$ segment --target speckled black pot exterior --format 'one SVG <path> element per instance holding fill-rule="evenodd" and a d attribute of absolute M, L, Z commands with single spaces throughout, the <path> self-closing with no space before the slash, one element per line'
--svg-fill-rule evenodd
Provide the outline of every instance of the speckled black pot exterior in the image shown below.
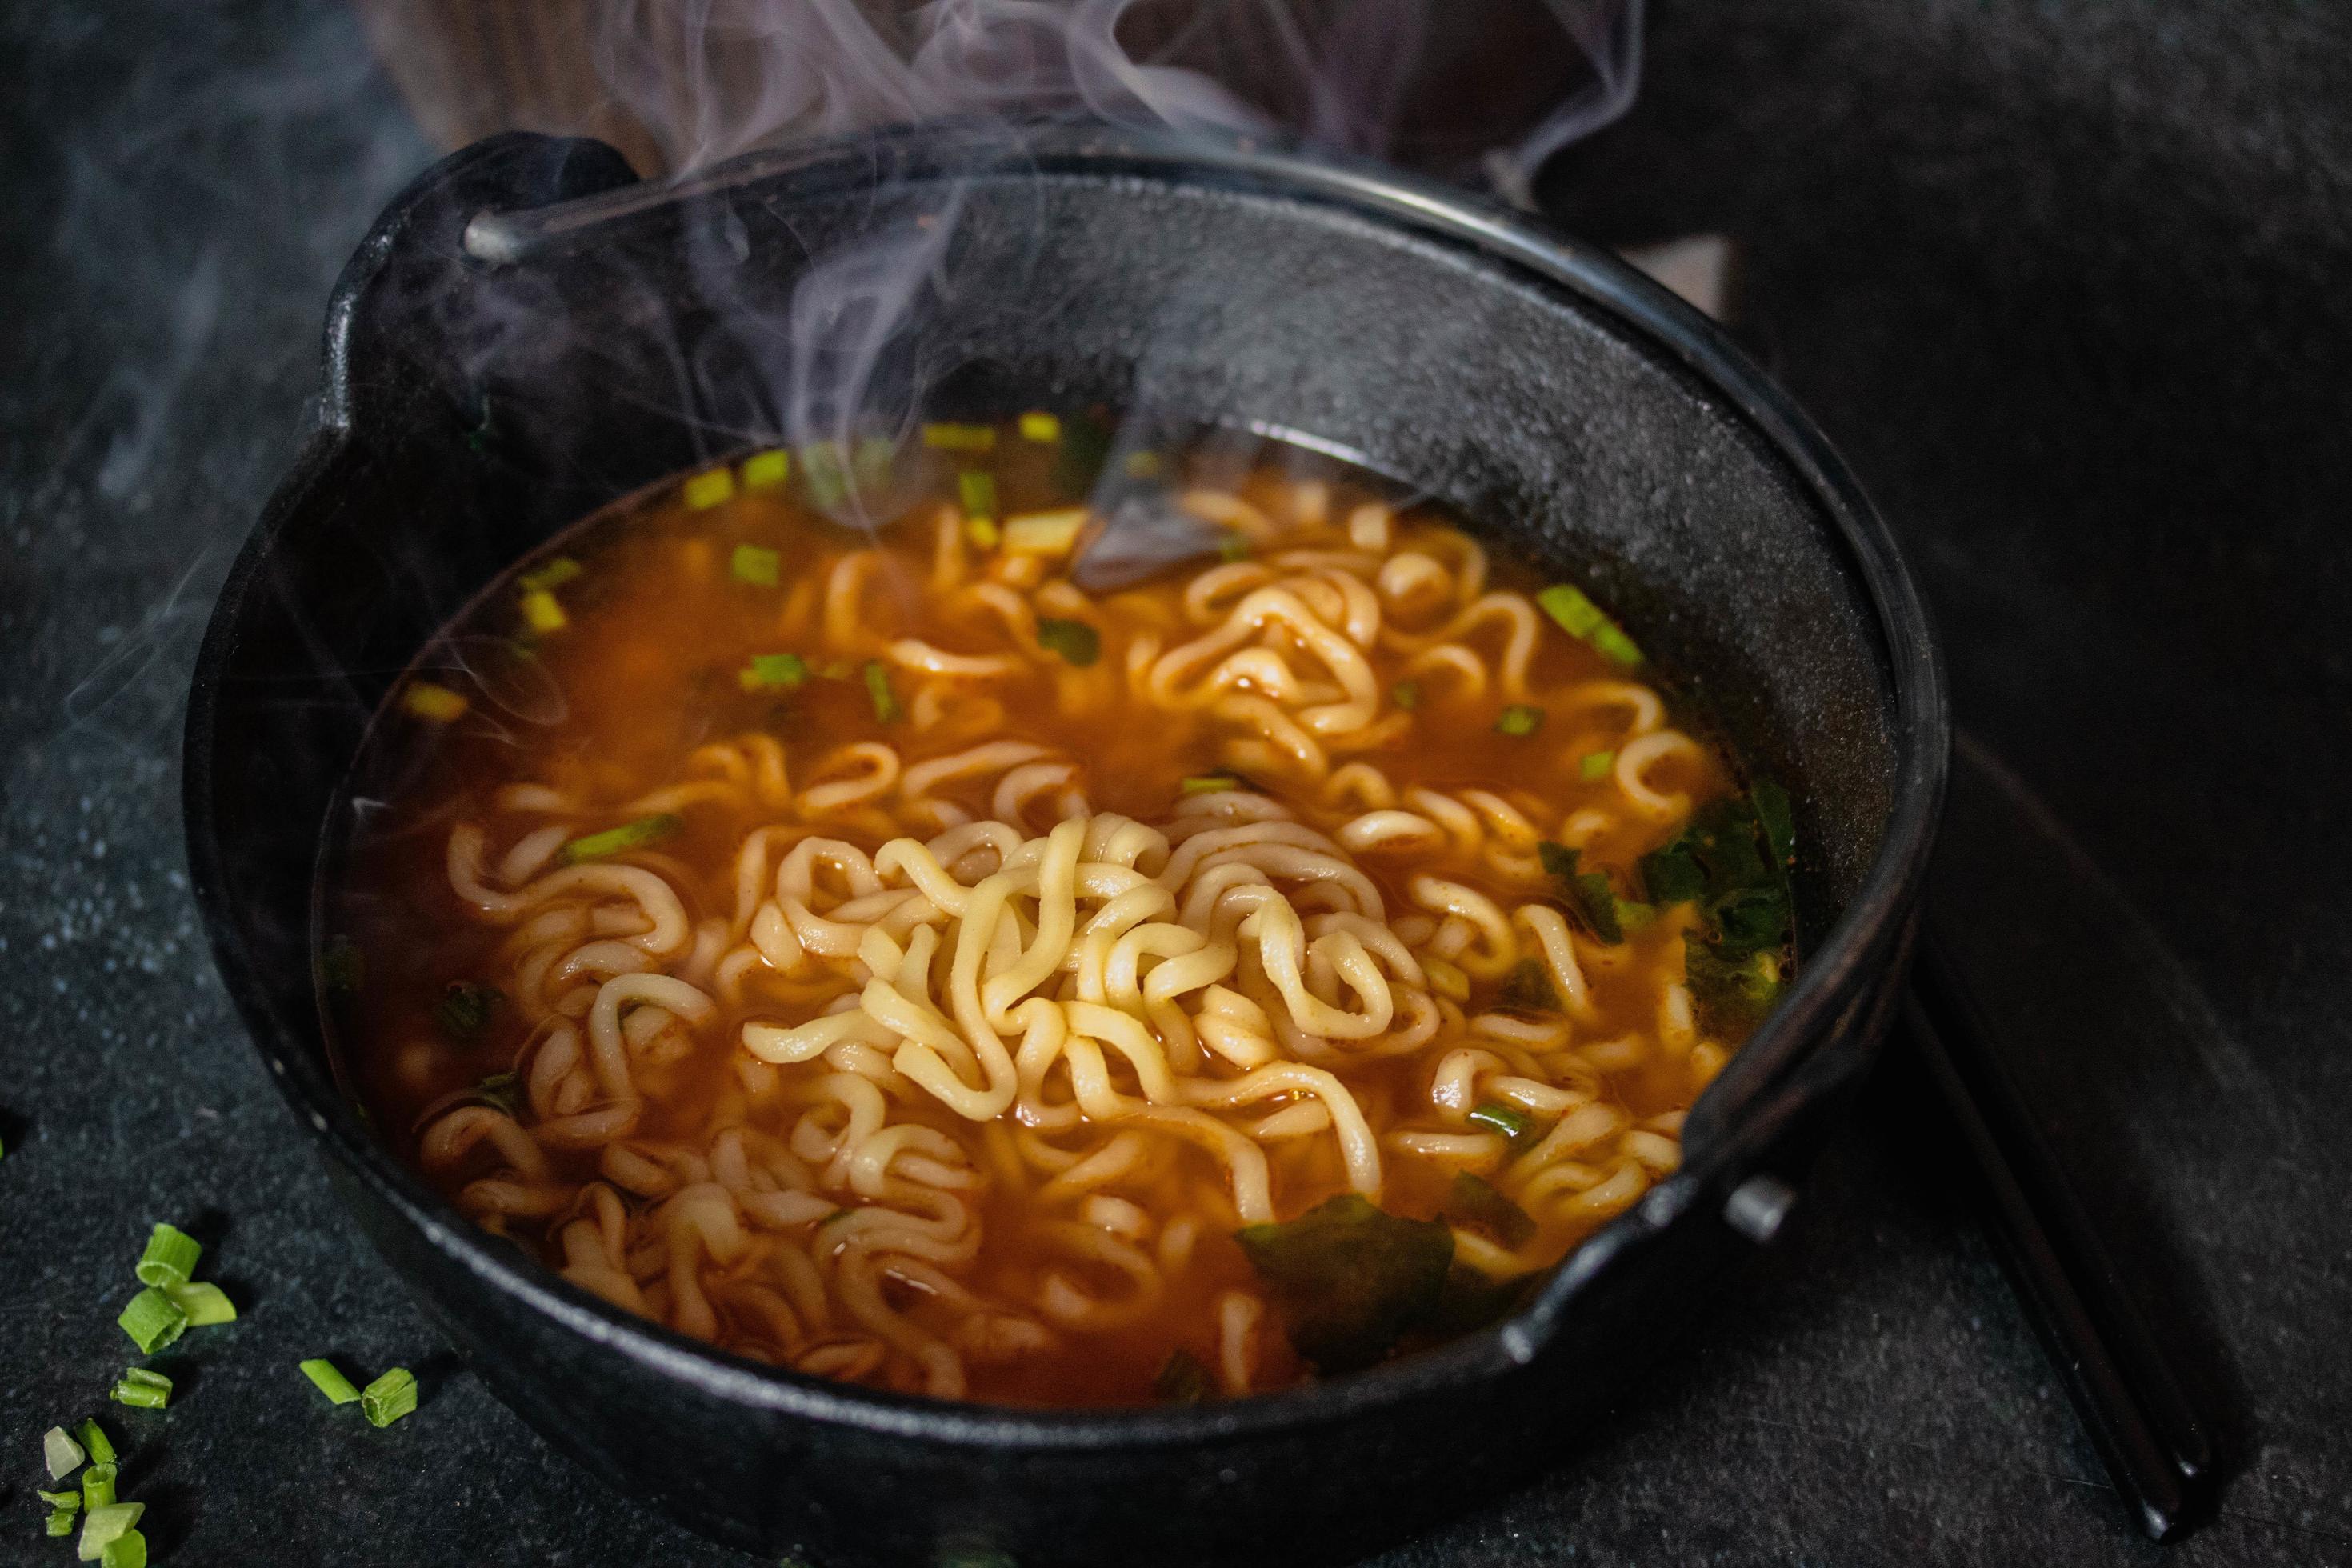
<path fill-rule="evenodd" d="M 1605 1413 L 1739 1247 L 1725 1206 L 1752 1177 L 1794 1183 L 1885 1025 L 1942 792 L 1949 733 L 1940 668 L 1920 605 L 1881 525 L 1822 438 L 1704 320 L 1611 258 L 1438 188 L 1270 153 L 1070 129 L 1025 137 L 944 130 L 728 166 L 681 187 L 638 188 L 609 148 L 519 136 L 478 144 L 431 170 L 392 206 L 348 268 L 331 306 L 322 426 L 272 501 L 218 601 L 191 698 L 184 769 L 190 859 L 218 963 L 263 1054 L 373 1241 L 492 1388 L 595 1477 L 730 1542 L 823 1565 L 1297 1563 L 1345 1559 L 1562 1456 L 1578 1430 Z M 1689 1119 L 1685 1166 L 1574 1256 L 1519 1317 L 1434 1353 L 1274 1396 L 1199 1407 L 1089 1415 L 950 1405 L 842 1388 L 709 1352 L 519 1263 L 390 1160 L 339 1089 L 322 1037 L 313 978 L 312 882 L 336 797 L 371 712 L 424 639 L 519 552 L 604 500 L 779 430 L 775 358 L 794 281 L 881 208 L 951 216 L 923 297 L 874 363 L 876 395 L 972 415 L 1093 402 L 1307 436 L 1412 481 L 1592 585 L 1755 766 L 1787 782 L 1800 804 L 1801 978 Z M 474 217 L 560 203 L 559 217 L 463 237 Z"/>

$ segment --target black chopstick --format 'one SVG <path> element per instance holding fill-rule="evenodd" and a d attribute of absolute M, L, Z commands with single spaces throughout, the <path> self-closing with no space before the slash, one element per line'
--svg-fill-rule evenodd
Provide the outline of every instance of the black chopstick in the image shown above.
<path fill-rule="evenodd" d="M 2215 1489 L 2216 1468 L 2209 1436 L 2117 1273 L 2115 1265 L 1990 1040 L 1989 1032 L 1941 951 L 1924 937 L 1903 1015 L 1919 1060 L 1950 1114 L 1982 1180 L 1987 1230 L 2015 1290 L 2133 1518 L 2154 1541 L 2172 1539 L 2206 1512 Z"/>

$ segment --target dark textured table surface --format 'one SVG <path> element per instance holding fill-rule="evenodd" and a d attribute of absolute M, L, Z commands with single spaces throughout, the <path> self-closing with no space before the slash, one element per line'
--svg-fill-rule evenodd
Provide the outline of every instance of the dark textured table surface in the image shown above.
<path fill-rule="evenodd" d="M 1605 1433 L 1568 1436 L 1548 1478 L 1391 1554 L 1386 1564 L 2352 1563 L 2352 16 L 2317 0 L 1658 0 L 1643 101 L 1629 120 L 1557 164 L 1546 195 L 1572 226 L 1619 243 L 1716 229 L 1739 242 L 1742 336 L 1842 444 L 1902 533 L 1944 625 L 1966 732 L 1935 910 L 2221 1437 L 2231 1477 L 2218 1518 L 2174 1549 L 2137 1540 L 1952 1187 L 1899 1069 L 1873 1088 L 1782 1237 Z M 305 427 L 326 289 L 369 216 L 429 157 L 340 6 L 122 5 L 84 16 L 60 5 L 10 7 L 0 28 L 0 962 L 16 1004 L 0 1056 L 0 1563 L 69 1561 L 39 1534 L 37 1434 L 97 1412 L 113 1431 L 162 1563 L 711 1564 L 740 1560 L 585 1484 L 462 1371 L 357 1237 L 236 1026 L 202 946 L 180 859 L 175 749 L 181 690 L 211 593 Z M 103 1404 L 128 1347 L 112 1322 L 148 1223 L 166 1216 L 194 1227 L 245 1315 L 169 1352 L 173 1404 L 152 1415 Z M 321 1404 L 293 1366 L 323 1352 L 355 1369 L 416 1368 L 423 1410 L 383 1433 Z"/>

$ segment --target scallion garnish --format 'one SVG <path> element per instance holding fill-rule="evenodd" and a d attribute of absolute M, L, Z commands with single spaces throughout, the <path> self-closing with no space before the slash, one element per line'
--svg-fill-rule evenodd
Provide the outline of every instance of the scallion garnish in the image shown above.
<path fill-rule="evenodd" d="M 976 453 L 992 452 L 996 445 L 997 432 L 993 426 L 985 425 L 949 423 L 925 423 L 921 428 L 922 440 L 927 447 L 944 451 Z"/>
<path fill-rule="evenodd" d="M 1100 656 L 1100 638 L 1097 628 L 1083 621 L 1053 617 L 1040 617 L 1037 623 L 1037 637 L 1041 647 L 1056 654 L 1073 667 L 1085 668 L 1094 665 Z"/>
<path fill-rule="evenodd" d="M 1504 708 L 1495 726 L 1497 732 L 1516 738 L 1530 737 L 1540 728 L 1546 718 L 1546 710 L 1540 707 L 1526 704 L 1514 704 Z"/>
<path fill-rule="evenodd" d="M 100 1568 L 147 1568 L 148 1555 L 143 1532 L 131 1528 L 103 1546 L 100 1557 Z"/>
<path fill-rule="evenodd" d="M 1075 544 L 1087 520 L 1087 509 L 1081 507 L 1022 514 L 1006 520 L 1003 525 L 1003 546 L 1010 553 L 1059 554 L 1067 552 Z"/>
<path fill-rule="evenodd" d="M 313 1358 L 299 1363 L 299 1370 L 333 1405 L 340 1405 L 357 1402 L 361 1397 L 361 1393 L 331 1362 L 323 1358 Z"/>
<path fill-rule="evenodd" d="M 568 557 L 556 557 L 539 567 L 521 574 L 517 580 L 520 587 L 526 592 L 549 591 L 571 582 L 583 574 L 585 568 L 577 560 Z"/>
<path fill-rule="evenodd" d="M 994 550 L 1002 542 L 1002 531 L 992 517 L 972 517 L 966 520 L 964 529 L 966 537 L 974 547 L 982 550 Z"/>
<path fill-rule="evenodd" d="M 751 584 L 772 587 L 779 584 L 781 558 L 778 551 L 746 543 L 737 545 L 731 553 L 730 564 L 730 575 L 735 581 Z"/>
<path fill-rule="evenodd" d="M 200 1243 L 171 1225 L 159 1223 L 152 1227 L 149 1240 L 133 1273 L 142 1284 L 157 1287 L 185 1283 L 190 1279 L 203 1249 Z"/>
<path fill-rule="evenodd" d="M 126 1371 L 110 1392 L 110 1396 L 120 1403 L 142 1408 L 163 1408 L 173 1389 L 172 1379 L 147 1368 L 131 1368 Z M 226 1317 L 212 1321 L 224 1322 L 235 1317 L 233 1307 Z M 198 1286 L 188 1289 L 212 1290 L 218 1295 L 217 1287 Z M 222 1295 L 221 1300 L 225 1305 L 227 1299 Z"/>
<path fill-rule="evenodd" d="M 1538 595 L 1538 605 L 1565 631 L 1591 646 L 1612 662 L 1629 668 L 1643 663 L 1643 655 L 1624 631 L 1581 591 L 1569 584 L 1553 584 Z"/>
<path fill-rule="evenodd" d="M 82 1449 L 86 1451 L 91 1461 L 98 1463 L 111 1463 L 118 1458 L 114 1447 L 96 1420 L 92 1418 L 84 1420 L 77 1429 L 76 1435 Z"/>
<path fill-rule="evenodd" d="M 810 675 L 806 662 L 795 653 L 755 654 L 739 673 L 739 683 L 744 690 L 787 689 L 799 687 Z"/>
<path fill-rule="evenodd" d="M 562 854 L 567 864 L 577 865 L 602 859 L 667 838 L 681 829 L 683 820 L 674 814 L 664 813 L 643 817 L 608 830 L 571 840 L 563 847 Z"/>
<path fill-rule="evenodd" d="M 417 1384 L 413 1373 L 404 1368 L 394 1368 L 382 1374 L 360 1393 L 362 1412 L 373 1426 L 382 1428 L 413 1412 L 417 1406 Z"/>
<path fill-rule="evenodd" d="M 1394 686 L 1391 693 L 1391 700 L 1398 708 L 1409 711 L 1417 709 L 1421 697 L 1421 691 L 1417 683 L 1412 681 L 1402 681 Z"/>
<path fill-rule="evenodd" d="M 81 1479 L 81 1501 L 84 1511 L 92 1511 L 113 1503 L 116 1500 L 117 1466 L 111 1463 L 90 1464 L 83 1472 Z"/>
<path fill-rule="evenodd" d="M 891 686 L 887 666 L 879 660 L 868 660 L 863 668 L 863 679 L 877 721 L 887 724 L 896 721 L 902 716 L 903 709 Z"/>
<path fill-rule="evenodd" d="M 83 1562 L 98 1562 L 108 1546 L 131 1531 L 143 1512 L 144 1504 L 135 1501 L 113 1503 L 85 1512 L 77 1556 Z"/>
<path fill-rule="evenodd" d="M 218 1285 L 198 1280 L 186 1285 L 164 1287 L 166 1292 L 187 1316 L 190 1327 L 214 1326 L 236 1321 L 237 1313 L 233 1303 Z"/>
<path fill-rule="evenodd" d="M 562 630 L 569 624 L 568 615 L 553 593 L 544 589 L 525 592 L 521 596 L 520 605 L 525 621 L 532 633 L 544 636 Z"/>
<path fill-rule="evenodd" d="M 142 1354 L 151 1354 L 176 1341 L 187 1327 L 187 1315 L 163 1290 L 151 1286 L 138 1293 L 118 1317 L 118 1322 Z"/>
<path fill-rule="evenodd" d="M 445 1037 L 456 1044 L 471 1044 L 478 1040 L 504 999 L 503 993 L 494 987 L 463 980 L 450 982 L 434 1012 L 435 1023 Z"/>
<path fill-rule="evenodd" d="M 401 699 L 402 710 L 413 717 L 435 722 L 449 722 L 462 716 L 469 706 L 468 700 L 458 692 L 433 682 L 411 681 L 404 690 Z"/>
<path fill-rule="evenodd" d="M 71 1512 L 78 1512 L 81 1506 L 81 1493 L 78 1490 L 50 1491 L 37 1489 L 37 1495 L 51 1507 Z"/>
<path fill-rule="evenodd" d="M 745 489 L 768 489 L 780 488 L 787 482 L 790 471 L 790 454 L 782 449 L 771 449 L 755 454 L 744 459 L 740 466 L 740 480 Z"/>
<path fill-rule="evenodd" d="M 46 1523 L 46 1535 L 52 1538 L 65 1537 L 73 1534 L 79 1512 L 78 1507 L 72 1510 L 58 1508 L 48 1515 Z"/>
<path fill-rule="evenodd" d="M 1242 780 L 1233 774 L 1210 774 L 1187 777 L 1181 781 L 1180 792 L 1186 795 L 1241 789 L 1245 787 Z"/>
<path fill-rule="evenodd" d="M 735 493 L 735 479 L 730 468 L 719 468 L 691 476 L 685 482 L 682 498 L 689 510 L 708 510 L 732 499 Z"/>
<path fill-rule="evenodd" d="M 1053 444 L 1061 438 L 1061 423 L 1057 416 L 1049 412 L 1033 411 L 1020 415 L 1018 425 L 1019 432 L 1023 438 L 1037 444 Z"/>
<path fill-rule="evenodd" d="M 1467 1113 L 1466 1119 L 1470 1123 L 1501 1133 L 1511 1140 L 1522 1137 L 1533 1128 L 1533 1121 L 1528 1114 L 1515 1108 L 1497 1102 L 1489 1101 L 1481 1103 Z"/>
<path fill-rule="evenodd" d="M 998 493 L 993 476 L 984 471 L 968 470 L 959 475 L 959 493 L 961 508 L 967 518 L 972 520 L 994 520 L 998 513 Z"/>
<path fill-rule="evenodd" d="M 1614 751 L 1602 751 L 1585 754 L 1580 759 L 1579 769 L 1580 780 L 1588 783 L 1596 782 L 1609 775 L 1614 765 L 1615 754 Z"/>
<path fill-rule="evenodd" d="M 43 1435 L 45 1461 L 50 1479 L 60 1479 L 84 1463 L 86 1456 L 84 1447 L 60 1426 L 53 1426 Z"/>

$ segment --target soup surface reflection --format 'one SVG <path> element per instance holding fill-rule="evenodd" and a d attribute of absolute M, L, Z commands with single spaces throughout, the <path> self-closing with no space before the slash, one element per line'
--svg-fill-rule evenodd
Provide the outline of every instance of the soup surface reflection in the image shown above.
<path fill-rule="evenodd" d="M 1080 416 L 932 427 L 903 451 L 760 453 L 594 517 L 509 575 L 420 659 L 379 717 L 353 795 L 356 829 L 324 889 L 320 976 L 344 1070 L 383 1135 L 465 1213 L 590 1291 L 729 1351 L 810 1373 L 939 1396 L 1072 1405 L 1234 1396 L 1361 1366 L 1491 1321 L 1569 1250 L 1676 1167 L 1683 1113 L 1774 998 L 1790 965 L 1786 801 L 1678 726 L 1631 638 L 1588 599 L 1359 474 L 1279 447 L 1126 458 L 1107 484 Z M 825 515 L 887 486 L 889 521 L 855 529 Z M 1071 498 L 1118 491 L 1108 519 Z"/>

